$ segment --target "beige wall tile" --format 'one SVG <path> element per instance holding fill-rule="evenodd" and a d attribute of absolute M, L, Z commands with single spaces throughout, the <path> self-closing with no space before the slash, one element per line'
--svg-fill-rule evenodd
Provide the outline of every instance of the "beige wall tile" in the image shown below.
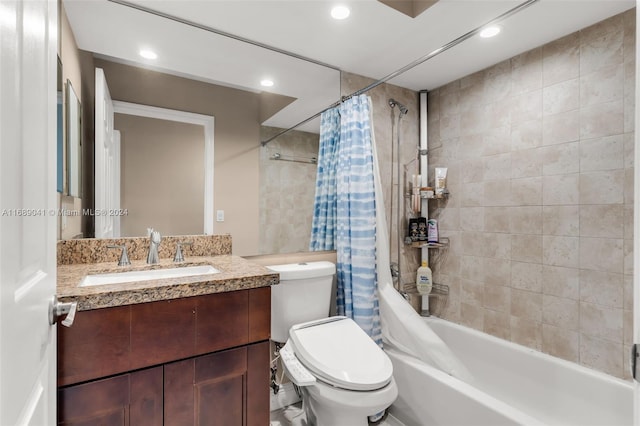
<path fill-rule="evenodd" d="M 461 302 L 460 305 L 460 323 L 469 327 L 479 330 L 484 330 L 484 314 L 485 310 L 480 306 Z"/>
<path fill-rule="evenodd" d="M 484 157 L 484 173 L 483 171 L 484 180 L 500 180 L 509 179 L 511 176 L 511 156 L 510 152 L 505 154 L 498 154 Z"/>
<path fill-rule="evenodd" d="M 511 312 L 512 317 L 524 318 L 538 322 L 540 322 L 542 318 L 542 294 L 537 292 L 532 292 L 516 289 L 511 289 Z"/>
<path fill-rule="evenodd" d="M 459 209 L 460 222 L 459 225 L 460 230 L 465 231 L 482 231 L 484 227 L 484 207 L 463 207 Z"/>
<path fill-rule="evenodd" d="M 552 115 L 578 109 L 580 102 L 580 81 L 577 79 L 566 80 L 543 88 L 543 115 Z"/>
<path fill-rule="evenodd" d="M 515 151 L 511 153 L 511 178 L 520 178 L 540 176 L 542 175 L 543 160 L 538 147 L 530 149 Z"/>
<path fill-rule="evenodd" d="M 623 263 L 623 273 L 629 275 L 633 275 L 633 266 L 634 262 L 633 255 L 633 239 L 623 239 L 623 254 L 624 258 Z"/>
<path fill-rule="evenodd" d="M 545 265 L 575 268 L 580 266 L 580 254 L 579 250 L 580 244 L 580 239 L 575 237 L 549 236 L 545 235 L 543 238 L 543 250 L 542 263 Z"/>
<path fill-rule="evenodd" d="M 545 235 L 568 236 L 579 236 L 580 227 L 579 216 L 580 206 L 576 205 L 562 206 L 563 205 L 553 206 L 545 206 L 543 208 L 543 232 Z"/>
<path fill-rule="evenodd" d="M 511 237 L 511 259 L 517 261 L 533 263 L 537 263 L 540 264 L 542 259 L 542 235 L 534 235 L 512 234 Z"/>
<path fill-rule="evenodd" d="M 484 205 L 485 183 L 483 182 L 470 182 L 462 185 L 462 193 L 460 197 L 460 205 L 463 207 L 475 207 Z"/>
<path fill-rule="evenodd" d="M 530 120 L 520 123 L 512 123 L 511 140 L 511 147 L 512 151 L 535 148 L 542 145 L 543 137 L 542 119 L 537 119 L 535 120 Z M 579 128 L 576 121 L 576 140 Z M 576 113 L 576 119 L 578 117 Z"/>
<path fill-rule="evenodd" d="M 483 258 L 484 264 L 484 282 L 486 286 L 509 286 L 511 281 L 511 261 L 507 259 L 487 258 Z"/>
<path fill-rule="evenodd" d="M 509 213 L 509 218 L 511 233 L 520 234 L 542 234 L 542 206 L 525 206 L 523 207 L 511 207 L 508 209 Z"/>
<path fill-rule="evenodd" d="M 581 113 L 579 110 L 576 110 L 545 116 L 542 121 L 542 145 L 551 145 L 575 141 L 580 138 L 581 122 Z"/>
<path fill-rule="evenodd" d="M 580 172 L 586 172 L 608 170 L 612 170 L 624 168 L 624 147 L 623 134 L 600 138 L 583 140 L 580 141 Z"/>
<path fill-rule="evenodd" d="M 467 159 L 460 162 L 461 166 L 461 177 L 462 183 L 477 182 L 482 182 L 484 179 L 484 163 L 483 158 L 473 158 L 471 159 Z"/>
<path fill-rule="evenodd" d="M 635 139 L 635 133 L 631 132 L 632 133 L 625 133 L 623 136 L 624 145 L 623 154 L 623 164 L 624 168 L 630 168 L 634 167 L 634 155 L 635 149 L 634 151 Z"/>
<path fill-rule="evenodd" d="M 563 81 L 578 77 L 580 72 L 580 58 L 579 53 L 580 39 L 579 34 L 577 32 L 552 42 L 543 46 L 543 82 L 544 86 L 548 86 Z"/>
<path fill-rule="evenodd" d="M 522 124 L 521 123 L 542 118 L 542 90 L 534 90 L 536 91 L 527 92 L 514 96 L 511 100 L 511 123 L 514 124 Z"/>
<path fill-rule="evenodd" d="M 574 300 L 578 300 L 580 296 L 580 278 L 579 274 L 580 270 L 576 268 L 570 268 L 555 266 L 543 265 L 542 278 L 543 294 L 552 295 L 565 298 L 569 298 Z"/>
<path fill-rule="evenodd" d="M 519 206 L 540 205 L 542 202 L 542 177 L 529 177 L 531 178 L 511 179 L 511 204 L 515 206 Z"/>
<path fill-rule="evenodd" d="M 579 142 L 574 142 L 547 146 L 540 148 L 542 156 L 542 162 L 543 166 L 542 171 L 542 175 L 556 175 L 563 174 L 576 173 L 580 172 Z"/>
<path fill-rule="evenodd" d="M 588 172 L 604 170 L 615 170 L 624 168 L 624 156 L 625 148 L 623 135 L 615 135 L 602 138 L 588 139 L 580 141 L 580 172 Z"/>
<path fill-rule="evenodd" d="M 579 334 L 576 332 L 557 327 L 547 324 L 542 324 L 542 351 L 551 355 L 570 361 L 575 362 L 579 362 Z"/>
<path fill-rule="evenodd" d="M 634 201 L 634 169 L 624 169 L 624 185 L 623 200 L 626 205 L 633 205 Z"/>
<path fill-rule="evenodd" d="M 476 281 L 482 283 L 484 275 L 484 260 L 482 257 L 470 256 L 462 256 L 460 260 L 460 277 L 464 279 Z"/>
<path fill-rule="evenodd" d="M 579 193 L 580 174 L 563 174 L 561 175 L 544 176 L 542 179 L 542 204 L 546 206 L 551 205 L 570 205 L 579 204 L 580 200 Z"/>
<path fill-rule="evenodd" d="M 510 311 L 511 295 L 511 288 L 497 285 L 484 285 L 483 306 L 489 310 L 502 312 L 508 315 Z"/>
<path fill-rule="evenodd" d="M 623 333 L 623 309 L 610 308 L 598 305 L 582 302 L 580 304 L 580 332 L 584 335 L 595 337 L 616 343 L 622 343 Z"/>
<path fill-rule="evenodd" d="M 575 300 L 548 295 L 543 295 L 542 304 L 542 323 L 568 330 L 578 330 L 580 317 L 579 308 L 579 302 Z"/>
<path fill-rule="evenodd" d="M 484 218 L 484 230 L 487 232 L 510 233 L 510 209 L 502 207 L 485 207 L 484 210 L 485 211 Z"/>
<path fill-rule="evenodd" d="M 515 289 L 524 290 L 538 293 L 542 293 L 542 265 L 538 263 L 534 263 L 516 262 L 512 262 L 511 277 L 511 287 Z"/>
<path fill-rule="evenodd" d="M 491 155 L 507 153 L 511 152 L 511 125 L 509 122 L 510 118 L 507 111 L 501 111 L 497 114 L 506 119 L 507 123 L 504 125 L 493 127 L 484 134 L 482 140 L 482 146 L 483 148 L 482 155 Z"/>
<path fill-rule="evenodd" d="M 580 269 L 601 270 L 617 273 L 622 273 L 624 257 L 623 252 L 623 239 L 595 238 L 588 238 L 584 237 L 580 239 Z"/>
<path fill-rule="evenodd" d="M 604 171 L 584 173 L 580 173 L 579 191 L 580 203 L 585 204 L 620 204 L 624 202 L 624 194 L 625 170 L 615 170 L 613 171 Z"/>
<path fill-rule="evenodd" d="M 499 233 L 484 233 L 483 238 L 484 244 L 482 256 L 490 258 L 505 259 L 510 259 L 511 253 L 511 237 L 509 234 Z"/>
<path fill-rule="evenodd" d="M 486 206 L 507 206 L 511 205 L 511 179 L 500 179 L 502 180 L 484 181 L 484 198 L 480 203 Z"/>
<path fill-rule="evenodd" d="M 621 99 L 609 102 L 590 105 L 580 109 L 580 139 L 587 139 L 613 135 L 624 133 L 624 117 L 623 102 Z"/>
<path fill-rule="evenodd" d="M 618 65 L 613 65 L 588 74 L 581 75 L 580 80 L 580 95 L 579 97 L 581 106 L 586 106 L 613 101 L 622 99 L 623 95 L 624 81 L 624 68 Z"/>
<path fill-rule="evenodd" d="M 510 315 L 506 312 L 501 312 L 485 309 L 484 314 L 484 332 L 500 338 L 508 340 L 510 337 Z"/>
<path fill-rule="evenodd" d="M 511 59 L 511 70 L 512 90 L 513 94 L 533 91 L 542 87 L 542 48 L 536 48 L 516 56 Z"/>
<path fill-rule="evenodd" d="M 580 301 L 600 305 L 612 308 L 622 309 L 624 302 L 624 291 L 623 274 L 609 273 L 605 271 L 589 270 L 580 270 Z"/>
<path fill-rule="evenodd" d="M 542 346 L 542 325 L 539 321 L 535 321 L 525 318 L 511 316 L 511 340 L 516 343 L 535 349 L 540 350 Z"/>
<path fill-rule="evenodd" d="M 620 343 L 615 343 L 598 338 L 593 336 L 581 334 L 580 339 L 580 364 L 596 369 L 615 376 L 621 377 L 623 368 L 623 345 Z"/>
<path fill-rule="evenodd" d="M 580 31 L 580 72 L 584 74 L 604 68 L 609 66 L 623 63 L 623 22 L 621 14 L 613 17 Z"/>
<path fill-rule="evenodd" d="M 603 205 L 580 205 L 580 236 L 587 237 L 623 238 L 624 234 L 623 205 L 619 204 L 607 204 Z"/>

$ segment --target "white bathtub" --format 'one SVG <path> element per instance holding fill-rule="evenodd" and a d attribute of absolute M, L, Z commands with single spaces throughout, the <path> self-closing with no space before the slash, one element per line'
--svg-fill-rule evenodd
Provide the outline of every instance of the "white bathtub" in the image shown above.
<path fill-rule="evenodd" d="M 530 425 L 574 425 L 579 426 L 596 425 L 600 426 L 633 425 L 632 387 L 631 383 L 469 328 L 436 318 L 424 319 L 473 374 L 473 384 L 465 383 L 411 356 L 402 353 L 387 345 L 385 348 L 393 363 L 395 379 L 399 389 L 399 397 L 390 410 L 393 415 L 408 426 L 437 425 L 455 426 L 470 425 L 476 426 L 485 425 L 490 426 L 519 424 Z"/>

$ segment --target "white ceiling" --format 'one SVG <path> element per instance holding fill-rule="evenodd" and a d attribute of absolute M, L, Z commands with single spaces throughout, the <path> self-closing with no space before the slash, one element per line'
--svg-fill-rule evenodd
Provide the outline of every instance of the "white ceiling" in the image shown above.
<path fill-rule="evenodd" d="M 351 9 L 351 16 L 343 21 L 332 20 L 329 13 L 334 0 L 127 0 L 134 4 L 201 25 L 226 32 L 330 65 L 338 69 L 376 79 L 380 79 L 430 53 L 441 46 L 486 23 L 525 0 L 442 0 L 413 19 L 375 0 L 343 0 Z M 105 0 L 63 0 L 79 48 L 130 63 L 145 63 L 136 53 L 142 47 L 151 47 L 159 53 L 159 59 L 145 64 L 162 71 L 260 92 L 259 81 L 265 76 L 271 76 L 277 83 L 270 91 L 298 99 L 264 124 L 287 128 L 339 100 L 339 78 L 336 70 L 294 58 Z M 414 90 L 432 89 L 634 7 L 635 0 L 540 0 L 501 23 L 504 31 L 493 39 L 472 38 L 393 79 L 391 83 Z"/>

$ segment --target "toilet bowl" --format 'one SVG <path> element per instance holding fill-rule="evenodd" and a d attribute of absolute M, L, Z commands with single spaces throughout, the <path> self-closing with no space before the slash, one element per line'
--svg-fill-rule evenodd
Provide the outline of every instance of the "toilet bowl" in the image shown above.
<path fill-rule="evenodd" d="M 397 387 L 392 375 L 393 370 L 390 359 L 354 321 L 345 317 L 331 317 L 326 319 L 314 321 L 293 326 L 290 331 L 290 339 L 281 351 L 283 364 L 288 377 L 302 390 L 303 403 L 309 424 L 320 426 L 368 426 L 368 417 L 373 416 L 383 411 L 395 401 L 398 393 Z"/>
<path fill-rule="evenodd" d="M 307 263 L 269 266 L 269 268 L 280 273 L 280 283 L 272 287 L 271 337 L 275 342 L 286 343 L 279 351 L 286 375 L 300 388 L 308 424 L 319 426 L 368 426 L 368 417 L 379 414 L 395 401 L 398 391 L 392 375 L 393 371 L 391 361 L 381 348 L 352 320 L 343 316 L 329 317 L 330 304 L 336 265 L 329 262 L 309 262 Z"/>

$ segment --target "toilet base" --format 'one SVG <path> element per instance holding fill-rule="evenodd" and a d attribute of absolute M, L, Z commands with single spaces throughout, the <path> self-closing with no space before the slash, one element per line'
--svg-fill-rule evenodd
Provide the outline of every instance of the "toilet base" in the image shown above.
<path fill-rule="evenodd" d="M 379 413 L 390 406 L 396 400 L 398 392 L 396 384 L 393 378 L 384 388 L 373 391 L 351 391 L 336 388 L 320 382 L 315 385 L 301 388 L 304 408 L 309 425 L 322 426 L 368 426 L 368 417 Z"/>

